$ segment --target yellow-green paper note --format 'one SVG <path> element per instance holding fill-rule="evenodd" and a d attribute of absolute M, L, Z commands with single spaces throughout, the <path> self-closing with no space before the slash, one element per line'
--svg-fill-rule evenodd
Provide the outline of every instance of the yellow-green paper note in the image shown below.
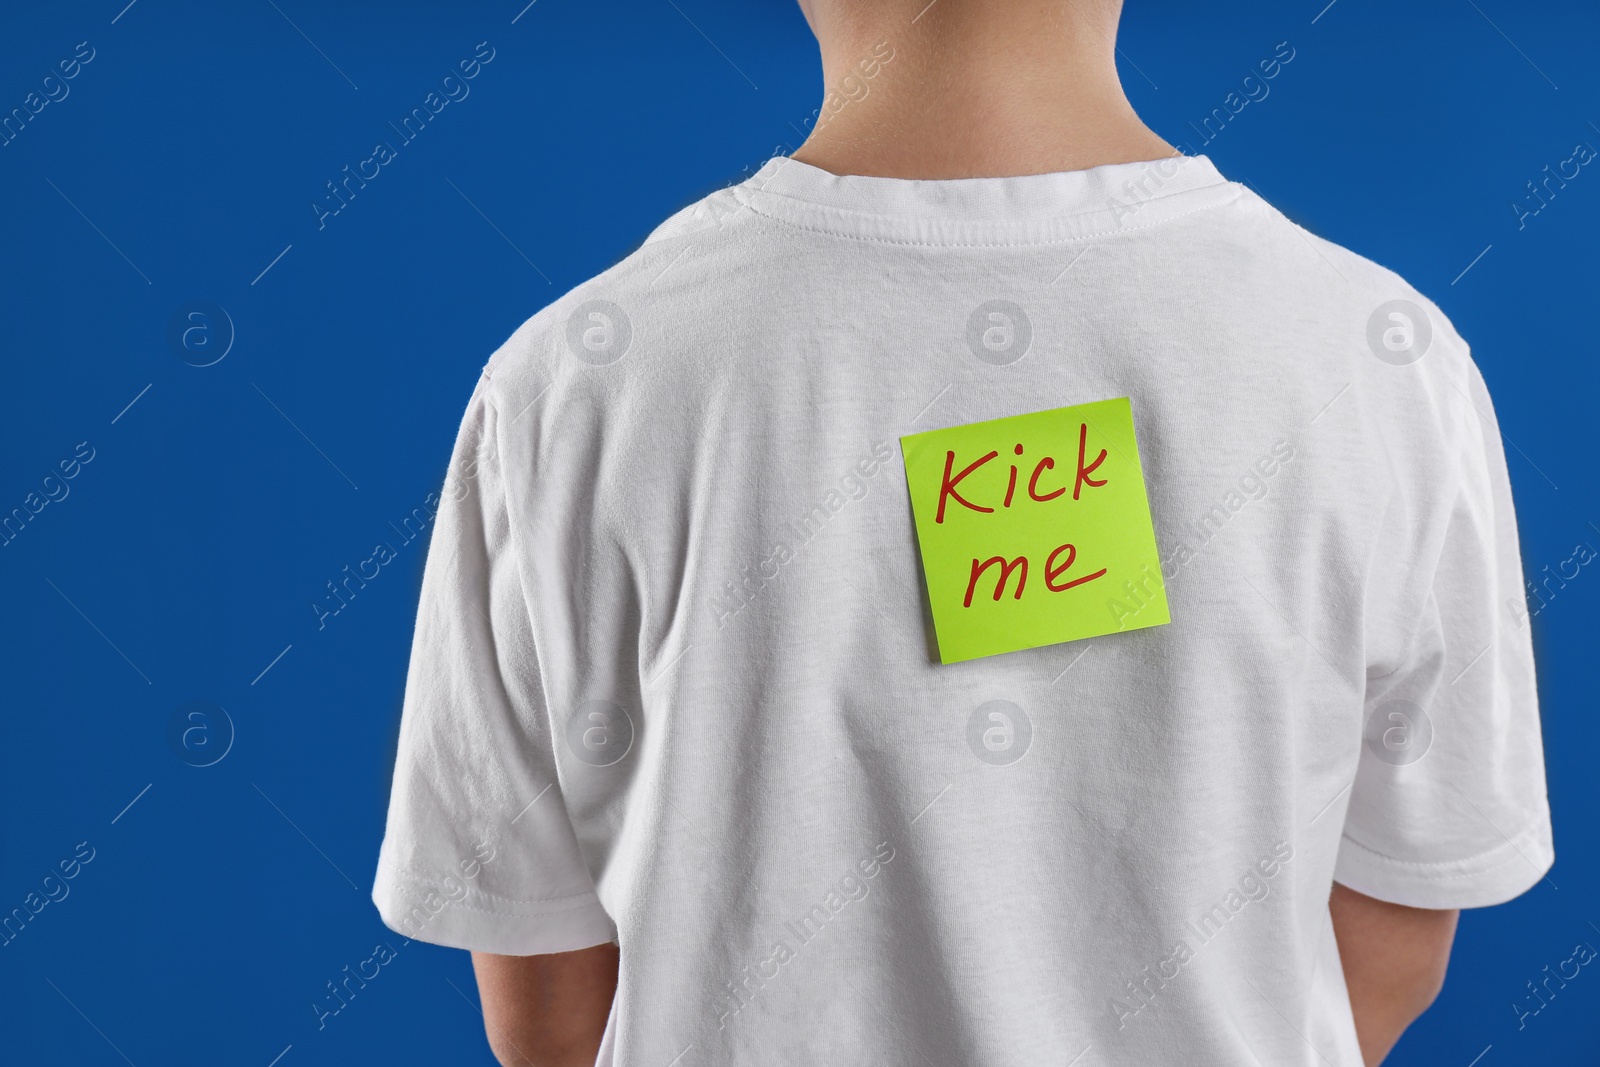
<path fill-rule="evenodd" d="M 1167 623 L 1170 619 L 1129 399 L 1118 398 L 904 436 L 901 443 L 926 583 L 942 662 L 948 663 Z"/>

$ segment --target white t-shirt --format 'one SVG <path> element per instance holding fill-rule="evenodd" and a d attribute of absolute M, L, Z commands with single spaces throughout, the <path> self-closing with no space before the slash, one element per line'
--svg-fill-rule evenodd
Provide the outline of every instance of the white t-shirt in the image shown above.
<path fill-rule="evenodd" d="M 783 158 L 670 218 L 631 257 L 534 315 L 489 359 L 461 427 L 428 555 L 375 900 L 386 924 L 414 939 L 492 953 L 537 955 L 618 940 L 622 973 L 601 1061 L 645 1065 L 1349 1065 L 1361 1063 L 1327 905 L 1331 881 L 1412 907 L 1457 908 L 1500 903 L 1534 886 L 1553 861 L 1530 644 L 1508 474 L 1490 400 L 1466 346 L 1436 307 L 1388 271 L 1303 231 L 1201 157 L 1032 176 L 942 181 L 841 177 Z M 1117 397 L 1130 397 L 1172 622 L 945 666 L 936 654 L 898 438 L 909 433 Z"/>

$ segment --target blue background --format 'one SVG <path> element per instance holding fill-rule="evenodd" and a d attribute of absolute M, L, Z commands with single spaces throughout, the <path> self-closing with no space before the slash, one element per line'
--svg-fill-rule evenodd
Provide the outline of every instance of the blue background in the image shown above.
<path fill-rule="evenodd" d="M 5 629 L 0 913 L 18 906 L 84 840 L 95 857 L 0 953 L 0 1061 L 33 1064 L 489 1063 L 467 954 L 412 943 L 320 1030 L 311 1004 L 381 941 L 404 944 L 381 926 L 367 896 L 381 832 L 424 543 L 414 542 L 321 630 L 310 604 L 440 484 L 460 414 L 486 356 L 530 313 L 629 252 L 665 215 L 796 147 L 823 91 L 813 41 L 789 0 L 485 3 L 101 0 L 6 7 L 0 14 L 0 112 L 16 107 L 83 40 L 95 57 L 0 153 L 4 230 L 0 511 L 10 512 L 85 440 L 95 456 L 0 553 Z M 1599 541 L 1593 359 L 1600 174 L 1587 167 L 1521 228 L 1511 205 L 1541 171 L 1600 141 L 1594 5 L 1477 0 L 1403 5 L 1372 0 L 1207 4 L 1130 0 L 1121 45 L 1128 93 L 1159 134 L 1209 156 L 1311 229 L 1397 270 L 1440 303 L 1468 339 L 1497 399 L 1532 577 Z M 1584 940 L 1600 947 L 1593 703 L 1598 577 L 1585 567 L 1534 618 L 1559 860 L 1549 879 L 1511 905 L 1464 915 L 1447 990 L 1390 1060 L 1396 1064 L 1595 1063 L 1600 983 L 1587 969 L 1520 1030 L 1510 1005 Z M 495 51 L 469 89 L 320 230 L 311 204 L 483 40 Z M 1296 57 L 1209 145 L 1193 129 L 1283 40 Z M 225 308 L 234 339 L 215 365 L 230 329 L 215 313 L 186 349 L 169 341 L 169 322 L 197 299 Z M 195 700 L 220 709 L 173 724 Z"/>

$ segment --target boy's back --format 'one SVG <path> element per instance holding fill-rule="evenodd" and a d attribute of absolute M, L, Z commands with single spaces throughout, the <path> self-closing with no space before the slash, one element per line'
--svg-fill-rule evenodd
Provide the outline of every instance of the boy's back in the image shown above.
<path fill-rule="evenodd" d="M 619 941 L 623 965 L 607 1041 L 617 1063 L 1088 1064 L 1360 1064 L 1328 905 L 1331 881 L 1414 908 L 1496 904 L 1535 884 L 1552 859 L 1520 567 L 1503 453 L 1481 377 L 1441 313 L 1392 274 L 1300 230 L 1200 157 L 1020 177 L 931 182 L 833 175 L 788 158 L 676 215 L 627 260 L 534 316 L 492 358 L 467 410 L 428 561 L 390 818 L 375 895 L 386 921 L 410 937 L 515 956 Z M 951 664 L 939 663 L 898 438 L 909 433 L 1127 396 L 1162 563 L 1159 581 L 1069 590 L 1133 620 L 1163 585 L 1172 623 Z"/>

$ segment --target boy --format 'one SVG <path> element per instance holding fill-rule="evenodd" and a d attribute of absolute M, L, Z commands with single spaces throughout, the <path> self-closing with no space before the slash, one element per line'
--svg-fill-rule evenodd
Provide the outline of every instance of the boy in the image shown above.
<path fill-rule="evenodd" d="M 634 255 L 534 316 L 489 361 L 464 418 L 424 581 L 389 821 L 374 896 L 386 922 L 405 935 L 473 951 L 491 1045 L 503 1064 L 1376 1064 L 1439 990 L 1459 909 L 1507 901 L 1535 884 L 1553 862 L 1529 636 L 1512 610 L 1523 588 L 1507 472 L 1483 379 L 1440 311 L 1391 273 L 1300 230 L 1200 157 L 1181 156 L 1137 119 L 1113 65 L 1118 0 L 803 0 L 833 93 L 803 148 L 667 220 Z M 987 560 L 964 533 L 985 529 L 1035 541 Z"/>

